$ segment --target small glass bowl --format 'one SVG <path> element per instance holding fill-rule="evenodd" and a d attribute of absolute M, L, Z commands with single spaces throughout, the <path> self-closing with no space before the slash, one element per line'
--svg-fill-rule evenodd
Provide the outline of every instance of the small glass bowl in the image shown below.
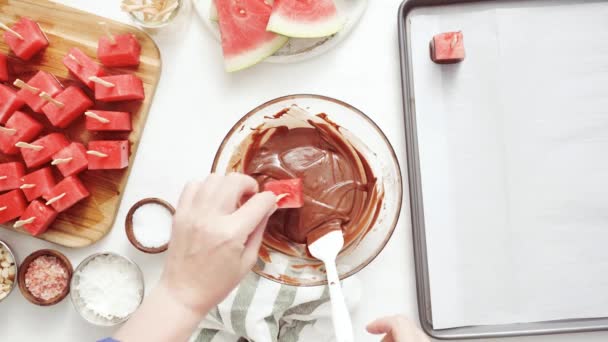
<path fill-rule="evenodd" d="M 142 286 L 141 299 L 138 306 L 143 302 L 145 291 L 144 277 L 142 272 L 138 265 L 128 258 L 118 254 L 110 252 L 102 252 L 93 254 L 84 259 L 75 269 L 72 278 L 70 286 L 71 288 L 70 297 L 74 307 L 83 319 L 94 325 L 106 327 L 116 326 L 128 320 L 133 313 L 130 314 L 125 317 L 110 320 L 100 316 L 85 307 L 84 302 L 77 289 L 77 285 L 80 279 L 80 271 L 92 260 L 100 256 L 106 256 L 110 255 L 124 260 L 133 266 L 134 266 L 137 271 L 139 280 Z"/>
<path fill-rule="evenodd" d="M 174 20 L 177 16 L 182 8 L 184 0 L 176 0 L 177 6 L 170 14 L 165 20 L 153 21 L 148 21 L 144 20 L 144 16 L 143 13 L 133 12 L 128 12 L 129 15 L 132 21 L 137 25 L 144 28 L 153 29 L 161 28 L 166 26 Z"/>
<path fill-rule="evenodd" d="M 329 97 L 319 95 L 300 94 L 281 97 L 262 104 L 248 113 L 233 126 L 224 139 L 218 150 L 213 163 L 212 172 L 224 173 L 232 170 L 235 164 L 235 157 L 240 158 L 238 154 L 240 145 L 253 130 L 277 113 L 295 104 L 314 115 L 321 113 L 327 114 L 328 119 L 340 126 L 339 130 L 367 160 L 377 180 L 378 191 L 383 195 L 383 200 L 377 211 L 377 219 L 367 229 L 367 233 L 355 244 L 342 251 L 337 260 L 337 266 L 340 279 L 344 279 L 358 272 L 370 263 L 382 250 L 389 240 L 396 226 L 400 214 L 402 198 L 402 181 L 400 169 L 396 155 L 390 143 L 380 128 L 366 115 L 356 108 L 346 103 Z M 322 263 L 317 260 L 288 255 L 264 245 L 260 251 L 259 258 L 252 271 L 266 278 L 284 284 L 298 286 L 316 286 L 328 284 Z"/>
<path fill-rule="evenodd" d="M 6 242 L 0 240 L 0 249 L 3 249 L 8 252 L 8 253 L 11 257 L 15 265 L 15 277 L 11 286 L 8 292 L 4 298 L 0 299 L 0 303 L 1 302 L 9 296 L 17 285 L 18 281 L 18 277 L 19 267 L 15 254 Z"/>

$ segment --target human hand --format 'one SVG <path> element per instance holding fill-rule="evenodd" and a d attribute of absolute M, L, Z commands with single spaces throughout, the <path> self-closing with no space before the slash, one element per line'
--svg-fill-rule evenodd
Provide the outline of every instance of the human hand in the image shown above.
<path fill-rule="evenodd" d="M 403 315 L 396 315 L 381 318 L 374 321 L 367 326 L 367 331 L 372 334 L 378 335 L 383 334 L 385 335 L 381 342 L 428 342 L 429 340 L 424 333 Z"/>
<path fill-rule="evenodd" d="M 276 196 L 270 192 L 259 192 L 258 183 L 252 178 L 242 174 L 233 173 L 226 176 L 211 174 L 205 181 L 188 183 L 180 198 L 174 218 L 172 236 L 168 251 L 168 256 L 161 280 L 161 285 L 182 304 L 198 314 L 204 314 L 227 296 L 230 292 L 251 269 L 256 260 L 268 219 L 276 209 Z M 239 207 L 243 200 L 249 199 Z"/>

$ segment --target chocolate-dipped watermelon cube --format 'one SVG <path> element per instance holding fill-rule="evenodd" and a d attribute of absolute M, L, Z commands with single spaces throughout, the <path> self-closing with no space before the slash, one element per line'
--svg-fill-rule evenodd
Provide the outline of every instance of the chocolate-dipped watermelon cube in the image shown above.
<path fill-rule="evenodd" d="M 75 176 L 70 176 L 57 183 L 50 191 L 43 195 L 43 198 L 47 200 L 46 205 L 50 205 L 58 212 L 62 212 L 68 209 L 80 201 L 88 197 L 90 193 L 81 181 Z"/>
<path fill-rule="evenodd" d="M 33 172 L 26 175 L 21 178 L 21 184 L 20 189 L 22 190 L 28 201 L 32 201 L 40 197 L 44 194 L 50 191 L 56 184 L 56 182 L 50 167 L 46 167 Z"/>
<path fill-rule="evenodd" d="M 14 227 L 17 228 L 22 227 L 28 231 L 32 236 L 37 236 L 45 232 L 54 221 L 58 214 L 54 209 L 46 205 L 39 200 L 33 200 L 25 210 L 18 221 L 15 222 Z"/>
<path fill-rule="evenodd" d="M 25 174 L 24 165 L 20 162 L 8 162 L 0 164 L 0 192 L 10 190 L 17 189 L 21 184 L 20 178 Z"/>
<path fill-rule="evenodd" d="M 53 157 L 52 165 L 56 166 L 64 177 L 68 177 L 79 173 L 87 169 L 88 165 L 86 150 L 83 144 L 74 142 L 72 143 L 55 154 Z"/>
<path fill-rule="evenodd" d="M 87 154 L 88 156 L 89 170 L 118 169 L 122 169 L 127 167 L 129 162 L 129 140 L 122 140 L 120 141 L 93 141 L 89 142 Z"/>
<path fill-rule="evenodd" d="M 103 65 L 113 67 L 136 66 L 139 64 L 141 50 L 141 46 L 134 35 L 130 33 L 126 34 L 114 35 L 111 37 L 101 36 L 98 42 L 97 56 Z"/>
<path fill-rule="evenodd" d="M 46 48 L 49 44 L 47 37 L 36 22 L 26 17 L 22 17 L 12 26 L 11 30 L 6 30 L 4 33 L 4 39 L 6 43 L 14 53 L 16 55 L 23 60 L 28 60 L 37 53 Z"/>
<path fill-rule="evenodd" d="M 277 197 L 277 204 L 278 208 L 300 208 L 304 205 L 303 186 L 302 179 L 298 178 L 294 179 L 271 181 L 266 182 L 263 187 L 265 191 L 272 191 Z"/>
<path fill-rule="evenodd" d="M 30 116 L 20 111 L 16 111 L 9 119 L 6 123 L 5 127 L 0 129 L 0 151 L 5 154 L 16 154 L 20 151 L 15 145 L 18 141 L 26 142 L 30 142 L 38 136 L 43 129 L 44 126 Z"/>
<path fill-rule="evenodd" d="M 18 79 L 14 83 L 14 85 L 21 88 L 18 93 L 19 98 L 25 102 L 32 110 L 39 113 L 43 106 L 48 102 L 45 98 L 38 96 L 43 92 L 52 97 L 58 94 L 63 88 L 59 81 L 52 75 L 44 71 L 40 71 L 35 75 L 26 83 Z"/>
<path fill-rule="evenodd" d="M 0 54 L 0 81 L 4 81 L 5 82 L 9 80 L 7 56 L 1 53 Z"/>
<path fill-rule="evenodd" d="M 142 80 L 136 76 L 131 74 L 125 74 L 121 75 L 118 75 L 95 78 L 90 78 L 96 83 L 95 88 L 95 99 L 101 101 L 110 102 L 132 100 L 142 100 L 145 98 L 143 84 Z"/>
<path fill-rule="evenodd" d="M 21 191 L 17 189 L 4 194 L 0 196 L 0 223 L 5 223 L 18 217 L 22 215 L 27 206 L 27 203 Z"/>
<path fill-rule="evenodd" d="M 63 63 L 71 73 L 90 88 L 94 90 L 94 82 L 90 81 L 88 77 L 95 76 L 102 76 L 106 73 L 101 66 L 79 49 L 74 47 L 70 49 L 68 53 L 63 59 Z"/>
<path fill-rule="evenodd" d="M 94 103 L 91 100 L 81 89 L 75 86 L 70 86 L 54 97 L 55 102 L 48 102 L 42 109 L 42 111 L 53 125 L 60 128 L 65 128 L 71 123 L 85 112 L 88 108 L 92 107 Z"/>
<path fill-rule="evenodd" d="M 450 64 L 457 63 L 464 60 L 465 54 L 463 36 L 462 32 L 446 32 L 434 36 L 430 44 L 431 58 L 435 63 L 442 64 Z"/>
<path fill-rule="evenodd" d="M 91 110 L 85 113 L 86 117 L 85 121 L 86 129 L 92 131 L 132 131 L 131 114 L 128 112 L 111 111 Z"/>
<path fill-rule="evenodd" d="M 4 85 L 0 84 L 0 123 L 3 124 L 7 122 L 7 121 L 14 112 L 19 109 L 24 105 L 24 101 L 19 97 L 16 91 L 9 87 Z"/>
<path fill-rule="evenodd" d="M 21 149 L 21 153 L 27 167 L 30 168 L 34 168 L 42 165 L 50 161 L 51 161 L 53 155 L 65 147 L 69 145 L 69 142 L 63 134 L 57 133 L 51 133 L 36 140 L 31 143 L 19 142 L 15 145 Z"/>

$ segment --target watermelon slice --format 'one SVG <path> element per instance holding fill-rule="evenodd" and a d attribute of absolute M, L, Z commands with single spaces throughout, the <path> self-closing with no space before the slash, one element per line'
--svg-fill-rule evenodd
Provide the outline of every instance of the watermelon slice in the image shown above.
<path fill-rule="evenodd" d="M 6 82 L 9 78 L 7 56 L 1 53 L 0 54 L 0 81 Z"/>
<path fill-rule="evenodd" d="M 301 178 L 297 178 L 295 179 L 288 179 L 284 180 L 270 181 L 264 184 L 264 190 L 273 192 L 277 197 L 277 204 L 278 208 L 300 208 L 304 205 L 303 188 L 303 183 Z"/>
<path fill-rule="evenodd" d="M 52 189 L 45 194 L 43 194 L 43 198 L 47 201 L 45 205 L 49 205 L 58 212 L 62 212 L 68 209 L 80 201 L 90 196 L 89 192 L 82 182 L 75 176 L 70 176 L 57 183 Z"/>
<path fill-rule="evenodd" d="M 43 125 L 28 115 L 20 111 L 16 111 L 8 120 L 4 129 L 0 130 L 0 152 L 7 154 L 18 154 L 19 150 L 15 145 L 18 141 L 29 142 L 38 136 L 43 129 Z"/>
<path fill-rule="evenodd" d="M 27 206 L 27 203 L 20 190 L 17 189 L 7 193 L 0 195 L 0 223 L 5 223 L 18 217 L 22 215 Z"/>
<path fill-rule="evenodd" d="M 21 190 L 26 197 L 28 201 L 32 201 L 40 197 L 50 191 L 56 184 L 56 182 L 50 167 L 47 167 L 33 172 L 26 175 L 21 178 L 22 185 L 20 187 Z"/>
<path fill-rule="evenodd" d="M 244 69 L 254 65 L 276 52 L 287 42 L 288 38 L 265 30 L 273 8 L 263 0 L 214 0 L 217 8 L 226 71 L 232 72 Z"/>
<path fill-rule="evenodd" d="M 267 30 L 290 37 L 305 38 L 313 38 L 330 36 L 336 33 L 342 29 L 345 23 L 345 18 L 338 13 L 336 6 L 333 0 L 275 0 L 268 25 Z"/>
<path fill-rule="evenodd" d="M 22 214 L 19 221 L 15 222 L 14 228 L 22 227 L 25 228 L 28 232 L 34 236 L 44 233 L 54 221 L 58 214 L 55 210 L 38 200 L 33 200 Z"/>

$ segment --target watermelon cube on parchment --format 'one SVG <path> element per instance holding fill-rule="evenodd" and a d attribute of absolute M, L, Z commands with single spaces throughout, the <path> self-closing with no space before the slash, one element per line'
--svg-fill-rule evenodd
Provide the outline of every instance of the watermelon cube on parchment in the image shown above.
<path fill-rule="evenodd" d="M 21 178 L 21 184 L 20 188 L 23 192 L 29 202 L 40 197 L 49 191 L 55 186 L 56 182 L 50 167 L 46 167 L 33 172 L 26 175 Z"/>
<path fill-rule="evenodd" d="M 79 49 L 74 47 L 70 49 L 63 59 L 63 63 L 70 72 L 73 75 L 90 88 L 94 90 L 94 82 L 90 81 L 88 77 L 95 76 L 102 76 L 106 73 L 101 66 Z"/>
<path fill-rule="evenodd" d="M 6 43 L 14 53 L 16 55 L 23 60 L 28 60 L 37 53 L 45 48 L 49 45 L 48 39 L 36 22 L 26 17 L 22 17 L 11 27 L 12 31 L 6 30 L 4 33 L 4 39 Z"/>
<path fill-rule="evenodd" d="M 42 165 L 50 161 L 51 161 L 53 155 L 65 147 L 69 145 L 69 142 L 63 134 L 57 133 L 51 133 L 30 143 L 17 142 L 16 146 L 20 148 L 22 156 L 28 168 L 34 168 Z"/>
<path fill-rule="evenodd" d="M 95 99 L 101 101 L 110 102 L 132 100 L 142 100 L 145 98 L 142 80 L 137 76 L 130 74 L 122 74 L 124 75 L 119 75 L 100 77 L 96 79 L 92 79 L 96 82 L 95 89 Z"/>
<path fill-rule="evenodd" d="M 4 81 L 4 82 L 8 81 L 9 77 L 8 67 L 7 56 L 1 53 L 0 54 L 0 81 Z"/>
<path fill-rule="evenodd" d="M 28 231 L 31 235 L 36 236 L 45 232 L 54 221 L 58 214 L 54 209 L 46 205 L 39 200 L 33 200 L 22 214 L 19 220 L 15 222 L 14 227 L 17 228 L 22 227 Z"/>
<path fill-rule="evenodd" d="M 465 54 L 463 36 L 462 32 L 446 32 L 434 36 L 430 44 L 431 59 L 436 63 L 441 64 L 450 64 L 457 63 L 464 60 Z"/>
<path fill-rule="evenodd" d="M 141 47 L 135 36 L 128 32 L 127 34 L 113 35 L 112 38 L 105 36 L 101 36 L 98 42 L 97 56 L 100 61 L 106 66 L 114 67 L 135 66 L 139 64 L 140 55 L 141 51 Z"/>
<path fill-rule="evenodd" d="M 79 143 L 73 142 L 72 143 L 55 154 L 53 157 L 52 165 L 56 166 L 64 177 L 68 177 L 79 173 L 87 169 L 88 165 L 86 150 L 83 144 Z"/>
<path fill-rule="evenodd" d="M 16 80 L 13 84 L 21 88 L 18 93 L 19 98 L 25 102 L 32 110 L 39 113 L 44 105 L 47 103 L 47 100 L 39 96 L 42 91 L 52 97 L 58 94 L 63 88 L 59 81 L 52 75 L 43 71 L 39 71 L 25 84 L 20 80 Z"/>
<path fill-rule="evenodd" d="M 85 121 L 87 130 L 94 131 L 132 131 L 131 114 L 128 112 L 111 111 L 91 110 L 85 113 L 86 117 Z"/>
<path fill-rule="evenodd" d="M 95 103 L 79 88 L 75 86 L 69 86 L 53 98 L 59 103 L 49 102 L 42 108 L 42 111 L 53 125 L 60 128 L 65 128 L 81 115 Z"/>
<path fill-rule="evenodd" d="M 18 217 L 22 215 L 27 206 L 27 203 L 21 191 L 17 189 L 4 194 L 0 195 L 0 223 L 5 223 Z"/>
<path fill-rule="evenodd" d="M 0 192 L 10 190 L 17 189 L 21 184 L 20 178 L 25 174 L 24 165 L 20 162 L 8 162 L 0 164 Z"/>
<path fill-rule="evenodd" d="M 304 205 L 303 188 L 303 183 L 301 178 L 297 178 L 295 179 L 291 179 L 271 181 L 266 182 L 263 187 L 265 191 L 272 191 L 277 197 L 277 204 L 278 208 L 300 208 Z"/>
<path fill-rule="evenodd" d="M 7 122 L 7 121 L 14 112 L 19 109 L 24 105 L 24 101 L 19 97 L 16 91 L 9 87 L 2 84 L 0 84 L 0 123 L 3 124 Z"/>
<path fill-rule="evenodd" d="M 130 145 L 128 140 L 122 140 L 118 141 L 93 141 L 89 142 L 87 154 L 89 164 L 88 166 L 89 170 L 118 169 L 123 169 L 127 167 L 129 162 L 129 149 Z"/>
<path fill-rule="evenodd" d="M 80 201 L 88 197 L 90 193 L 81 181 L 75 176 L 71 176 L 66 178 L 65 178 L 54 186 L 50 191 L 43 195 L 43 198 L 47 201 L 46 204 L 51 206 L 58 212 L 62 212 L 68 209 Z"/>
<path fill-rule="evenodd" d="M 20 111 L 16 111 L 9 119 L 3 129 L 0 129 L 0 151 L 5 154 L 16 154 L 20 151 L 15 145 L 18 141 L 26 142 L 30 142 L 39 135 L 44 126 L 30 116 Z"/>

